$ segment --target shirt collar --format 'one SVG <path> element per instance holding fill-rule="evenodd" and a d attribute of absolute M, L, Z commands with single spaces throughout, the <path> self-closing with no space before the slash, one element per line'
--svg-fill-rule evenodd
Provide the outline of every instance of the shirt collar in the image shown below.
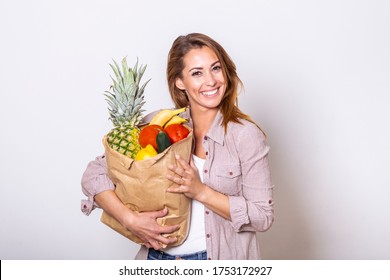
<path fill-rule="evenodd" d="M 224 127 L 222 124 L 223 116 L 219 109 L 213 121 L 213 122 L 206 135 L 206 136 L 210 138 L 216 142 L 222 145 L 223 145 L 224 141 L 224 133 L 225 135 Z"/>

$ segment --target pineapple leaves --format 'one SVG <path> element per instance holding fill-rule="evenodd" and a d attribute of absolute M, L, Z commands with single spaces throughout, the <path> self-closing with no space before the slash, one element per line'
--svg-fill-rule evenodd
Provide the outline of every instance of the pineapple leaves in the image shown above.
<path fill-rule="evenodd" d="M 111 76 L 112 84 L 109 91 L 105 91 L 105 95 L 109 108 L 110 119 L 115 126 L 129 125 L 134 126 L 138 125 L 142 118 L 142 107 L 145 103 L 143 94 L 146 86 L 150 80 L 146 81 L 140 88 L 139 84 L 146 69 L 146 65 L 138 66 L 138 57 L 133 69 L 129 68 L 125 56 L 121 62 L 121 66 L 113 59 L 113 64 L 109 64 L 114 73 L 114 77 Z"/>

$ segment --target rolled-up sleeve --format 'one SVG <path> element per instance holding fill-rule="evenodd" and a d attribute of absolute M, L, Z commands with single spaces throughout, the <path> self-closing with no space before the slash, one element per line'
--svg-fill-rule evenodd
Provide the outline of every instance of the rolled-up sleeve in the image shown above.
<path fill-rule="evenodd" d="M 234 196 L 229 196 L 231 220 L 232 226 L 236 232 L 243 231 L 265 231 L 270 228 L 274 220 L 273 197 L 273 186 L 271 180 L 268 158 L 269 147 L 266 142 L 263 133 L 257 127 L 249 126 L 249 131 L 247 128 L 242 130 L 243 135 L 237 138 L 237 146 L 241 163 L 242 181 L 242 191 L 240 195 Z"/>
<path fill-rule="evenodd" d="M 93 161 L 89 163 L 82 177 L 81 181 L 82 191 L 88 199 L 81 199 L 81 211 L 86 215 L 90 215 L 91 211 L 98 207 L 94 200 L 95 195 L 107 190 L 114 190 L 115 186 L 108 176 L 107 173 L 107 163 L 104 155 L 98 157 Z"/>

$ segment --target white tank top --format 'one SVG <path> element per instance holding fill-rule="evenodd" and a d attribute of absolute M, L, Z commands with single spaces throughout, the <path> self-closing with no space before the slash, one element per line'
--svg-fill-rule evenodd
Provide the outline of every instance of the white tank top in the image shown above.
<path fill-rule="evenodd" d="M 190 222 L 189 233 L 186 240 L 180 245 L 175 247 L 172 247 L 162 250 L 168 254 L 175 255 L 190 254 L 201 251 L 206 250 L 205 228 L 204 213 L 204 206 L 199 202 L 195 200 L 192 200 L 191 209 L 191 220 Z M 203 176 L 202 172 L 205 160 L 194 155 L 192 155 L 192 158 L 196 167 L 197 167 L 202 183 L 203 181 Z"/>

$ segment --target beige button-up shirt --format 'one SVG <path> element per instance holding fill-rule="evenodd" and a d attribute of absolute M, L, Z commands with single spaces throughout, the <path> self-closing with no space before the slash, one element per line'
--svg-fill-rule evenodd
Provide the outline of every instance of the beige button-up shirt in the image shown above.
<path fill-rule="evenodd" d="M 272 225 L 274 217 L 273 204 L 273 187 L 271 179 L 268 158 L 269 147 L 261 130 L 254 124 L 245 120 L 240 124 L 229 122 L 226 134 L 221 123 L 223 115 L 219 112 L 204 139 L 202 144 L 206 154 L 206 158 L 203 171 L 204 183 L 229 197 L 231 221 L 225 219 L 205 207 L 205 223 L 207 255 L 209 259 L 260 259 L 260 251 L 257 241 L 256 232 L 266 231 Z M 104 155 L 89 163 L 82 179 L 83 193 L 88 196 L 88 200 L 82 200 L 81 209 L 87 216 L 96 206 L 93 199 L 96 194 L 115 187 L 107 176 L 107 168 Z M 135 259 L 147 259 L 147 248 L 142 245 Z"/>

